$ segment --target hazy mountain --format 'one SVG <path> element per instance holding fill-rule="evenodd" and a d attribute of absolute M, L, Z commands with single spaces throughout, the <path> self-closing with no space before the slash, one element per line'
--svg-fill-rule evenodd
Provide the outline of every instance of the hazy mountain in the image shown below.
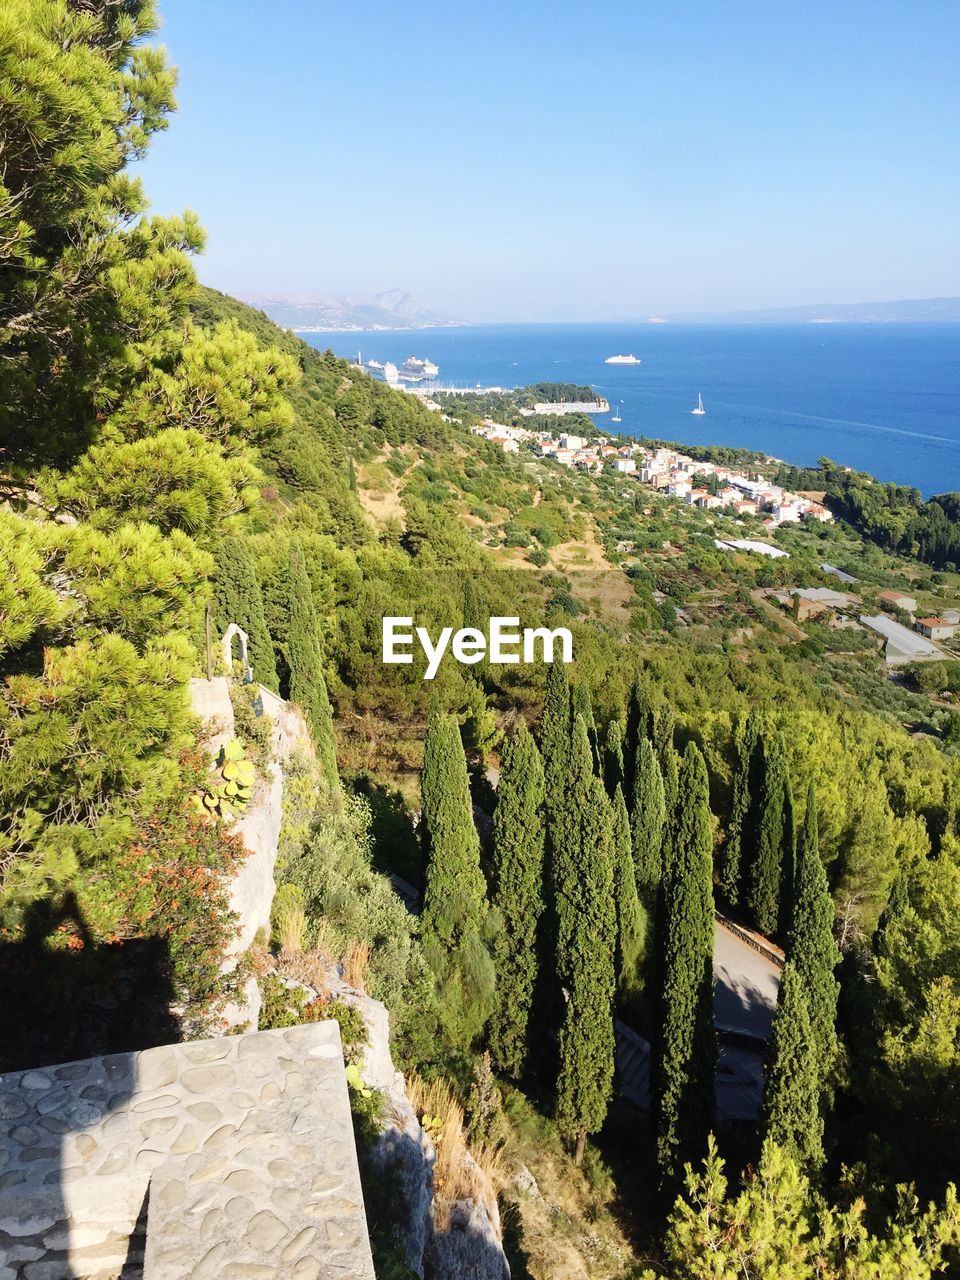
<path fill-rule="evenodd" d="M 826 323 L 947 323 L 960 322 L 960 298 L 941 298 L 846 304 L 821 304 L 764 310 L 717 313 L 681 313 L 660 317 L 651 317 L 651 320 L 693 323 L 761 324 Z"/>
<path fill-rule="evenodd" d="M 251 293 L 239 295 L 244 301 L 262 310 L 277 324 L 289 329 L 327 331 L 346 331 L 380 329 L 424 328 L 467 323 L 429 308 L 408 292 L 394 289 L 375 294 L 357 294 L 340 297 L 318 293 Z"/>

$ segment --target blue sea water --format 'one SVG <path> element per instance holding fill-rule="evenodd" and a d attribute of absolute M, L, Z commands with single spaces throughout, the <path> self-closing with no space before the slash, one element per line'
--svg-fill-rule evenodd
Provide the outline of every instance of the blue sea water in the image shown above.
<path fill-rule="evenodd" d="M 596 421 L 613 431 L 695 443 L 747 446 L 802 465 L 826 456 L 882 479 L 915 486 L 926 496 L 960 488 L 960 325 L 874 325 L 842 324 L 781 326 L 540 324 L 304 335 L 311 344 L 339 355 L 400 362 L 413 353 L 440 365 L 439 384 L 517 386 L 545 380 L 590 384 L 614 406 L 621 404 L 622 424 L 610 426 L 610 413 Z M 633 352 L 643 361 L 637 366 L 607 366 L 605 356 Z M 702 392 L 707 415 L 689 415 Z"/>

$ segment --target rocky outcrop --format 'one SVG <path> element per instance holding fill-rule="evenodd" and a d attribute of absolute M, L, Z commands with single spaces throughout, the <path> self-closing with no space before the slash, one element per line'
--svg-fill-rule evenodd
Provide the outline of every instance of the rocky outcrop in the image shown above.
<path fill-rule="evenodd" d="M 395 1216 L 400 1222 L 408 1266 L 425 1280 L 509 1280 L 510 1272 L 501 1241 L 502 1234 L 496 1194 L 468 1151 L 464 1153 L 464 1182 L 477 1188 L 478 1195 L 451 1201 L 435 1195 L 433 1181 L 435 1152 L 432 1140 L 423 1129 L 408 1097 L 403 1075 L 395 1069 L 390 1050 L 389 1013 L 383 1004 L 345 984 L 335 971 L 330 974 L 329 991 L 338 998 L 360 1009 L 369 1033 L 361 1068 L 365 1084 L 380 1091 L 383 1098 L 383 1127 L 376 1146 L 362 1162 L 365 1179 L 387 1178 L 400 1201 Z"/>
<path fill-rule="evenodd" d="M 309 741 L 308 730 L 299 710 L 259 685 L 259 693 L 265 714 L 271 718 L 273 759 L 267 766 L 267 780 L 261 780 L 251 801 L 235 826 L 249 854 L 231 884 L 230 905 L 238 920 L 238 933 L 226 958 L 225 969 L 232 969 L 239 957 L 249 949 L 260 929 L 269 928 L 271 908 L 276 889 L 275 872 L 282 813 L 283 780 L 281 764 L 298 745 Z M 193 679 L 190 683 L 191 704 L 208 731 L 207 746 L 214 757 L 235 732 L 234 715 L 230 695 L 231 681 L 226 676 L 209 679 Z M 246 983 L 242 997 L 224 1012 L 225 1029 L 257 1029 L 261 998 L 254 978 Z"/>

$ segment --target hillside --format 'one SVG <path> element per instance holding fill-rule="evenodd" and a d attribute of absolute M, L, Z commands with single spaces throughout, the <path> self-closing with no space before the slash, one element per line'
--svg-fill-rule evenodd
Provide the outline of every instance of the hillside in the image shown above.
<path fill-rule="evenodd" d="M 32 1236 L 66 1260 L 71 1231 L 124 1257 L 126 1240 L 71 1219 L 81 1164 L 125 1180 L 123 1212 L 143 1244 L 144 1181 L 165 1154 L 139 1144 L 164 1132 L 178 1162 L 149 1205 L 145 1258 L 158 1205 L 182 1239 L 171 1268 L 221 1233 L 197 1267 L 219 1274 L 246 1217 L 245 1243 L 306 1274 L 355 1244 L 382 1279 L 481 1280 L 516 1277 L 692 1280 L 751 1272 L 816 1280 L 948 1274 L 960 1243 L 956 1156 L 960 1138 L 960 655 L 945 614 L 960 609 L 958 499 L 878 484 L 828 461 L 808 471 L 739 451 L 598 438 L 584 419 L 527 416 L 530 401 L 566 394 L 561 383 L 431 407 L 306 344 L 250 306 L 198 286 L 192 263 L 205 238 L 194 216 L 154 217 L 127 169 L 173 112 L 175 76 L 161 51 L 142 48 L 157 25 L 153 5 L 12 0 L 0 21 L 0 252 L 0 851 L 0 1073 L 17 1073 L 2 1107 L 24 1166 L 3 1174 L 14 1209 L 0 1221 L 0 1271 L 36 1271 Z M 343 1120 L 351 1109 L 365 1203 L 360 1215 L 349 1141 L 310 1146 L 296 1052 L 329 1058 Z M 203 1136 L 165 1111 L 229 1087 L 230 1122 Z M 486 645 L 495 618 L 518 619 L 531 644 L 501 663 Z M 385 619 L 418 627 L 410 663 L 385 662 Z M 257 1167 L 225 1173 L 219 1152 L 237 1134 Z M 75 1061 L 194 1042 L 183 1049 L 101 1066 Z M 283 1086 L 257 1076 L 268 1042 L 278 1053 Z M 141 1116 L 134 1083 L 164 1110 Z M 285 1221 L 234 1190 L 262 1193 Z M 544 630 L 571 644 L 547 657 Z M 918 650 L 917 619 L 940 647 Z M 347 1222 L 334 1218 L 348 1171 Z"/>
<path fill-rule="evenodd" d="M 338 297 L 322 294 L 282 294 L 262 293 L 242 295 L 245 301 L 261 309 L 280 326 L 296 330 L 333 331 L 416 329 L 465 324 L 464 322 L 429 308 L 408 292 L 394 289 L 371 295 L 360 294 Z"/>

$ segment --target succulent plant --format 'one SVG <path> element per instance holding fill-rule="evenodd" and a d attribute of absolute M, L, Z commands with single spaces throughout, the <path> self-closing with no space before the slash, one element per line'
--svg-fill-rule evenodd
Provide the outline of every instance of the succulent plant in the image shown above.
<path fill-rule="evenodd" d="M 253 795 L 255 784 L 255 771 L 253 763 L 246 757 L 243 745 L 237 739 L 230 739 L 222 746 L 217 765 L 217 774 L 207 787 L 192 796 L 193 808 L 199 813 L 229 819 L 245 807 Z"/>

